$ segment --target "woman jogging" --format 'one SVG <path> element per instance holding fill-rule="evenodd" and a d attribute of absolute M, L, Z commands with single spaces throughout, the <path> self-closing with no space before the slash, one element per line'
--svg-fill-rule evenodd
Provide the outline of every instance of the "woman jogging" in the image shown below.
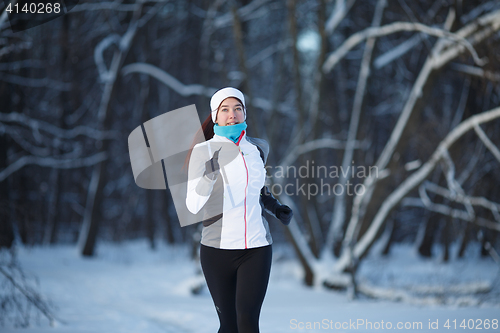
<path fill-rule="evenodd" d="M 272 257 L 272 240 L 267 222 L 263 214 L 264 209 L 272 213 L 285 225 L 289 224 L 293 214 L 289 207 L 281 204 L 273 197 L 265 185 L 265 164 L 269 150 L 267 141 L 246 136 L 246 112 L 244 95 L 238 89 L 227 87 L 216 92 L 210 100 L 211 114 L 201 126 L 207 141 L 194 146 L 189 162 L 186 206 L 193 215 L 202 212 L 203 231 L 201 240 L 200 257 L 203 272 L 220 321 L 219 333 L 259 333 L 259 318 L 268 283 Z"/>

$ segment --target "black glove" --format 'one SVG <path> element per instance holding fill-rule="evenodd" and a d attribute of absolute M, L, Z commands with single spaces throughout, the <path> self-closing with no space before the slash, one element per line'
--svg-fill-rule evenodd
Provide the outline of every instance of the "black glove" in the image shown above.
<path fill-rule="evenodd" d="M 276 217 L 285 225 L 289 225 L 290 222 L 293 216 L 293 212 L 290 207 L 289 207 L 285 205 L 281 205 L 276 208 Z"/>
<path fill-rule="evenodd" d="M 213 180 L 216 178 L 219 172 L 220 167 L 218 162 L 219 154 L 219 153 L 222 148 L 222 146 L 220 149 L 215 152 L 212 158 L 205 163 L 205 171 L 204 175 Z"/>
<path fill-rule="evenodd" d="M 290 222 L 293 215 L 292 211 L 289 207 L 285 205 L 281 205 L 278 200 L 274 197 L 266 186 L 264 186 L 261 191 L 261 199 L 265 209 L 266 209 L 276 216 L 284 225 L 288 225 Z"/>

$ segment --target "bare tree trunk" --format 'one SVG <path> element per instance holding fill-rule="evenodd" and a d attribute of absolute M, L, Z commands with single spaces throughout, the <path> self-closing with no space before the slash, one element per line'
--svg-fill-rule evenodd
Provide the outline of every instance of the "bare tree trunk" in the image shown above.
<path fill-rule="evenodd" d="M 214 24 L 214 20 L 217 13 L 218 8 L 223 4 L 223 0 L 217 0 L 210 3 L 205 19 L 203 23 L 203 29 L 202 34 L 200 40 L 200 56 L 201 78 L 201 83 L 204 88 L 209 86 L 210 70 L 210 45 L 211 37 L 215 29 Z M 207 96 L 209 95 L 208 87 L 204 94 L 200 94 L 199 100 L 202 105 L 208 105 L 208 100 Z"/>
<path fill-rule="evenodd" d="M 154 203 L 155 201 L 156 191 L 148 190 L 141 190 L 145 191 L 146 201 L 146 222 L 145 220 L 146 228 L 146 234 L 149 241 L 150 247 L 154 251 L 156 248 L 156 243 L 155 239 L 157 226 L 156 225 L 155 207 Z M 149 104 L 150 79 L 148 75 L 142 74 L 141 73 L 139 82 L 141 86 L 137 111 L 136 112 L 141 115 L 141 124 L 143 124 L 151 118 Z M 146 141 L 148 147 L 150 142 Z"/>
<path fill-rule="evenodd" d="M 50 185 L 49 188 L 49 199 L 47 203 L 47 222 L 44 235 L 43 242 L 46 245 L 55 243 L 57 239 L 58 223 L 58 212 L 60 193 L 61 188 L 60 175 L 60 170 L 56 169 L 52 169 L 50 173 L 49 181 Z"/>
<path fill-rule="evenodd" d="M 396 228 L 396 220 L 395 218 L 391 218 L 386 222 L 386 227 L 384 233 L 382 237 L 384 241 L 383 240 L 383 245 L 381 253 L 383 256 L 387 256 L 390 252 L 390 250 L 394 240 L 394 236 Z"/>
<path fill-rule="evenodd" d="M 161 203 L 160 201 L 162 216 L 165 226 L 165 237 L 168 244 L 175 244 L 174 227 L 173 225 L 176 221 L 171 218 L 170 215 L 169 210 L 169 206 L 173 204 L 168 193 L 165 191 L 163 195 L 161 197 Z"/>
<path fill-rule="evenodd" d="M 9 194 L 11 191 L 8 180 L 0 181 L 0 220 L 2 221 L 0 224 L 0 249 L 4 247 L 9 248 L 11 247 L 14 241 L 14 229 L 12 223 L 14 221 L 11 215 L 11 211 Z M 8 138 L 6 133 L 0 133 L 0 170 L 4 170 L 8 165 L 8 152 L 7 150 L 9 146 Z M 1 102 L 2 104 L 2 108 L 1 112 L 5 111 L 10 112 L 13 103 L 11 98 L 2 98 Z M 12 93 L 8 83 L 0 82 L 0 96 L 8 96 Z M 0 18 L 0 27 L 2 22 Z M 6 18 L 6 11 L 5 13 L 4 12 Z"/>
<path fill-rule="evenodd" d="M 252 99 L 252 93 L 250 83 L 250 73 L 247 66 L 246 61 L 245 50 L 243 40 L 243 34 L 241 21 L 237 12 L 237 9 L 235 4 L 235 0 L 231 0 L 231 11 L 233 19 L 233 35 L 238 55 L 239 65 L 240 69 L 244 75 L 243 85 L 246 97 L 245 102 L 246 105 L 252 107 L 253 100 Z M 248 112 L 247 116 L 249 123 L 249 125 L 255 133 L 255 136 L 260 137 L 264 134 L 265 136 L 265 131 L 261 131 L 255 112 Z"/>
<path fill-rule="evenodd" d="M 432 249 L 434 242 L 434 234 L 437 227 L 436 220 L 435 222 L 436 217 L 434 213 L 428 210 L 424 211 L 424 218 L 420 225 L 415 242 L 416 250 L 417 248 L 418 253 L 424 257 L 432 258 Z M 432 179 L 432 183 L 438 183 L 441 176 L 441 171 L 437 169 L 433 172 Z"/>
<path fill-rule="evenodd" d="M 45 244 L 55 244 L 57 241 L 57 236 L 59 229 L 59 220 L 61 215 L 60 210 L 60 199 L 64 189 L 61 172 L 57 169 L 52 169 L 51 174 L 50 199 L 48 205 L 47 226 L 43 242 Z M 61 77 L 64 77 L 67 72 L 73 78 L 77 79 L 79 75 L 74 72 L 72 64 L 72 50 L 69 46 L 69 39 L 68 32 L 70 29 L 70 15 L 64 15 L 61 19 L 62 26 L 59 37 L 59 43 L 61 52 L 60 57 L 62 61 L 62 66 Z M 73 87 L 71 91 L 61 91 L 60 96 L 61 112 L 57 121 L 58 125 L 61 129 L 69 129 L 65 120 L 69 115 L 72 108 L 71 97 L 73 94 Z M 59 148 L 56 154 L 60 154 Z"/>
<path fill-rule="evenodd" d="M 298 35 L 296 13 L 296 0 L 287 0 L 288 14 L 288 21 L 289 37 L 291 41 L 292 57 L 292 74 L 294 83 L 295 101 L 295 105 L 299 116 L 293 133 L 297 133 L 294 141 L 297 144 L 303 143 L 306 137 L 307 126 L 306 121 L 307 117 L 304 105 L 304 90 L 302 86 L 302 81 L 300 67 L 299 53 L 297 47 L 297 41 Z M 315 257 L 319 257 L 319 241 L 315 236 L 315 223 L 314 218 L 311 214 L 311 204 L 306 196 L 299 197 L 304 227 L 308 230 L 309 238 L 309 246 Z M 300 177 L 298 180 L 301 186 L 304 184 L 308 185 L 312 180 Z M 303 154 L 298 161 L 299 165 L 303 166 L 308 159 Z M 310 278 L 306 274 L 306 279 Z"/>
<path fill-rule="evenodd" d="M 450 247 L 452 238 L 451 231 L 452 233 L 451 217 L 447 217 L 445 216 L 442 220 L 443 225 L 441 233 L 441 237 L 444 249 L 443 254 L 443 258 L 441 259 L 445 262 L 448 262 L 450 258 Z"/>
<path fill-rule="evenodd" d="M 106 160 L 99 163 L 94 166 L 87 196 L 86 205 L 82 228 L 79 239 L 79 245 L 83 256 L 93 256 L 100 216 L 100 211 L 103 195 L 103 189 L 105 184 L 104 177 L 106 170 L 107 162 Z M 116 36 L 111 36 L 101 42 L 104 48 L 114 41 L 120 45 L 120 49 L 114 53 L 110 69 L 100 75 L 106 76 L 104 89 L 98 113 L 98 127 L 103 130 L 110 128 L 111 114 L 108 110 L 111 97 L 118 73 L 124 58 L 131 46 L 133 38 L 138 28 L 137 23 L 138 17 L 143 9 L 140 5 L 134 13 L 134 17 L 131 22 L 127 31 L 122 37 L 116 40 Z M 107 152 L 109 149 L 109 140 L 101 141 L 101 147 L 100 152 Z M 97 63 L 101 71 L 105 63 Z M 101 48 L 101 53 L 105 50 Z"/>
<path fill-rule="evenodd" d="M 102 197 L 103 184 L 101 178 L 102 166 L 102 162 L 94 166 L 88 191 L 86 205 L 82 228 L 80 232 L 79 241 L 79 245 L 82 255 L 87 256 L 93 256 L 94 254 L 95 244 L 97 236 L 99 220 L 99 215 L 98 206 Z"/>
<path fill-rule="evenodd" d="M 426 220 L 422 226 L 423 230 L 422 231 L 422 238 L 417 248 L 419 254 L 423 256 L 428 258 L 432 257 L 432 246 L 433 246 L 438 223 L 436 220 L 438 217 L 431 213 L 429 218 Z"/>
<path fill-rule="evenodd" d="M 0 225 L 0 249 L 4 247 L 9 248 L 11 247 L 14 241 L 14 230 L 12 225 L 11 210 L 9 203 L 10 202 L 8 181 L 0 182 L 0 218 L 3 222 Z M 7 149 L 8 145 L 6 135 L 2 134 L 0 137 L 0 169 L 5 169 L 7 166 Z M 1 87 L 6 85 L 0 85 Z M 2 92 L 1 88 L 0 92 Z"/>
<path fill-rule="evenodd" d="M 287 0 L 288 13 L 289 29 L 290 34 L 291 44 L 293 63 L 292 67 L 294 85 L 295 95 L 295 103 L 299 114 L 298 125 L 299 133 L 305 123 L 305 119 L 306 117 L 304 108 L 303 99 L 300 70 L 299 57 L 297 46 L 297 33 L 296 10 L 296 0 Z M 303 142 L 302 133 L 298 139 L 299 144 Z"/>
<path fill-rule="evenodd" d="M 320 47 L 318 56 L 317 56 L 315 69 L 313 73 L 313 83 L 310 101 L 309 114 L 305 130 L 305 136 L 314 140 L 318 139 L 321 132 L 319 119 L 320 102 L 322 98 L 322 88 L 324 80 L 324 75 L 322 69 L 322 65 L 325 60 L 328 40 L 325 29 L 326 11 L 326 5 L 325 0 L 320 0 L 317 12 L 318 32 L 320 36 Z M 320 217 L 318 216 L 319 208 L 318 200 L 311 200 L 308 204 L 308 217 L 310 225 L 311 241 L 312 250 L 316 257 L 319 257 L 324 240 L 321 224 Z M 316 150 L 310 153 L 312 161 L 318 161 L 321 155 L 319 151 Z M 314 177 L 310 181 L 316 183 L 319 189 L 318 178 Z M 312 131 L 308 134 L 309 129 Z"/>
<path fill-rule="evenodd" d="M 298 254 L 298 258 L 304 270 L 304 281 L 305 285 L 310 286 L 314 284 L 315 273 L 312 266 L 310 261 L 303 255 L 303 251 L 300 249 L 296 239 L 293 235 L 290 229 L 285 227 L 284 229 L 287 238 L 292 244 L 295 249 L 295 252 Z"/>
<path fill-rule="evenodd" d="M 463 258 L 466 249 L 469 242 L 470 238 L 469 234 L 471 233 L 473 228 L 475 228 L 474 226 L 469 223 L 465 223 L 465 227 L 463 229 L 462 233 L 462 238 L 460 244 L 460 245 L 457 256 L 459 258 Z"/>
<path fill-rule="evenodd" d="M 156 227 L 154 209 L 154 192 L 151 190 L 146 190 L 146 205 L 147 209 L 146 213 L 147 235 L 151 249 L 154 250 L 156 249 L 156 243 L 155 239 Z"/>
<path fill-rule="evenodd" d="M 344 171 L 355 166 L 351 164 L 354 151 L 354 144 L 357 136 L 363 101 L 370 72 L 370 68 L 372 55 L 375 44 L 376 38 L 369 38 L 366 43 L 356 90 L 349 128 L 346 148 L 343 155 L 342 168 Z M 345 219 L 346 201 L 347 191 L 342 191 L 342 193 L 336 196 L 333 211 L 332 218 L 327 236 L 325 251 L 331 252 L 334 248 L 341 249 L 337 244 L 342 244 Z M 372 27 L 379 27 L 382 20 L 384 8 L 387 4 L 386 0 L 378 0 L 372 23 Z M 340 187 L 345 189 L 350 177 L 351 172 L 347 172 L 346 174 L 342 173 L 339 180 Z M 336 257 L 341 253 L 335 253 Z"/>

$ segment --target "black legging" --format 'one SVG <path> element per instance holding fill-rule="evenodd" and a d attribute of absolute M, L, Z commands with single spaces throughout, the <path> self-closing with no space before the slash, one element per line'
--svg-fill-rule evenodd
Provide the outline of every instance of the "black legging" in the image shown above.
<path fill-rule="evenodd" d="M 258 333 L 260 312 L 267 288 L 272 260 L 272 245 L 250 249 L 232 250 L 219 249 L 201 245 L 200 258 L 203 271 L 220 320 L 219 333 Z"/>

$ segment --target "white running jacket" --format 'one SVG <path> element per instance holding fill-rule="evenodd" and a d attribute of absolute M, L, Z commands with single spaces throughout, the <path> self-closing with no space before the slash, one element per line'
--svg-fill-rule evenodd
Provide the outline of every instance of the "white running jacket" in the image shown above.
<path fill-rule="evenodd" d="M 247 137 L 245 132 L 237 144 L 225 137 L 216 135 L 208 141 L 196 145 L 193 149 L 189 162 L 186 206 L 191 213 L 196 214 L 203 209 L 203 227 L 201 243 L 207 246 L 224 249 L 244 249 L 265 246 L 271 244 L 272 240 L 260 201 L 261 190 L 264 186 L 266 174 L 264 165 L 269 149 L 266 141 L 259 139 Z M 220 168 L 216 178 L 212 180 L 205 174 L 205 164 L 214 154 L 220 148 L 218 163 Z"/>

